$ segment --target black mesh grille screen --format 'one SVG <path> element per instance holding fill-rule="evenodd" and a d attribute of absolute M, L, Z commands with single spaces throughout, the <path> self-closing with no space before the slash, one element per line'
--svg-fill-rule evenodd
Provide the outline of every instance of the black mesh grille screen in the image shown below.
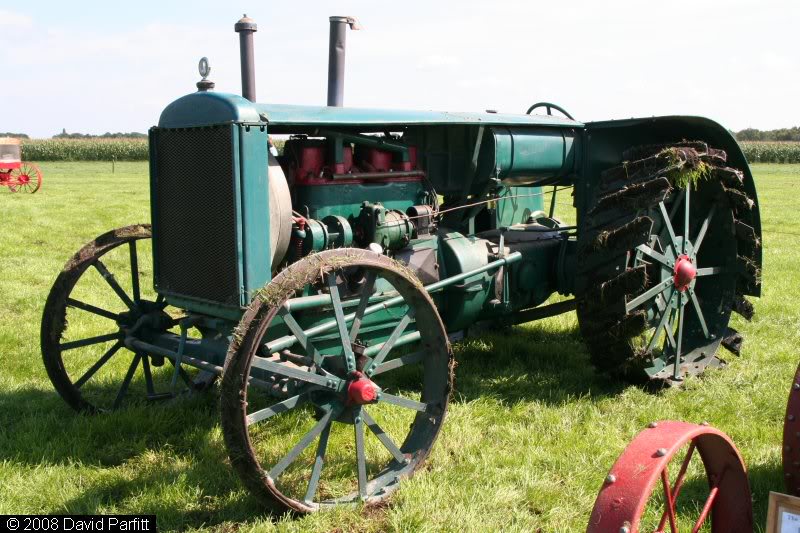
<path fill-rule="evenodd" d="M 157 285 L 160 291 L 237 306 L 239 302 L 235 198 L 231 130 L 230 126 L 180 129 L 160 129 L 155 132 L 156 152 L 154 189 L 155 259 L 157 266 Z"/>

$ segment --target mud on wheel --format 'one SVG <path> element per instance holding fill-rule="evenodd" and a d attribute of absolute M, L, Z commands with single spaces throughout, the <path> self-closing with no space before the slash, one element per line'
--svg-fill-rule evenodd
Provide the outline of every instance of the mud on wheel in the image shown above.
<path fill-rule="evenodd" d="M 256 296 L 243 317 L 229 349 L 221 389 L 222 426 L 231 463 L 249 490 L 276 511 L 312 512 L 341 503 L 377 503 L 388 497 L 403 479 L 410 476 L 423 465 L 443 424 L 452 382 L 452 356 L 444 327 L 433 303 L 415 276 L 393 260 L 366 250 L 342 249 L 312 255 L 286 268 Z"/>
<path fill-rule="evenodd" d="M 738 355 L 742 337 L 728 326 L 732 310 L 750 320 L 754 310 L 743 294 L 751 293 L 761 280 L 757 261 L 760 238 L 754 229 L 753 201 L 745 192 L 743 171 L 726 166 L 726 152 L 708 147 L 704 142 L 685 142 L 637 147 L 622 153 L 624 163 L 601 173 L 599 190 L 588 210 L 579 245 L 578 284 L 583 287 L 577 315 L 595 367 L 633 380 L 654 379 L 674 384 L 708 366 L 724 363 L 715 355 L 721 343 Z"/>

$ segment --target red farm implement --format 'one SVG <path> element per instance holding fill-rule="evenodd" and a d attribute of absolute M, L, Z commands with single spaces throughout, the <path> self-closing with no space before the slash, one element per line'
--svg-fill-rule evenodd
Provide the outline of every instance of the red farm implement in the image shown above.
<path fill-rule="evenodd" d="M 40 189 L 42 181 L 42 175 L 37 165 L 21 161 L 21 145 L 19 140 L 14 138 L 0 138 L 0 186 L 7 186 L 11 192 L 21 192 L 34 193 Z"/>

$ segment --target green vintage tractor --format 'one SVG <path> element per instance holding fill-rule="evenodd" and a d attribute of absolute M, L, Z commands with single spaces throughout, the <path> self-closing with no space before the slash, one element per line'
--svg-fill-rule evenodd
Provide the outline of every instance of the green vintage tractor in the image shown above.
<path fill-rule="evenodd" d="M 341 108 L 345 31 L 354 19 L 332 17 L 328 107 L 256 103 L 253 67 L 253 21 L 244 17 L 235 27 L 241 38 L 243 96 L 215 92 L 203 59 L 198 90 L 169 104 L 150 133 L 151 222 L 109 231 L 78 251 L 58 277 L 45 306 L 41 335 L 45 366 L 59 394 L 77 411 L 108 411 L 140 398 L 152 400 L 207 388 L 220 377 L 221 421 L 230 460 L 248 489 L 275 508 L 309 512 L 347 502 L 380 502 L 423 465 L 443 424 L 453 383 L 452 342 L 477 323 L 512 325 L 577 309 L 581 330 L 596 369 L 628 379 L 673 384 L 723 362 L 717 355 L 720 344 L 738 353 L 742 338 L 728 326 L 732 311 L 749 318 L 753 311 L 745 297 L 760 295 L 760 220 L 753 179 L 742 151 L 726 129 L 705 118 L 677 116 L 580 123 L 552 103 L 535 104 L 524 115 Z M 556 216 L 556 197 L 571 193 L 575 224 L 565 224 Z"/>

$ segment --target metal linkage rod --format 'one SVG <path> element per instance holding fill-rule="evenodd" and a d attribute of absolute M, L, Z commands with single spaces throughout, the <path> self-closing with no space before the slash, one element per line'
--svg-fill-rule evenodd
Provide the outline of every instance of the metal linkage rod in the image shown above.
<path fill-rule="evenodd" d="M 523 255 L 519 252 L 514 252 L 505 257 L 489 263 L 481 267 L 442 280 L 424 287 L 429 294 L 476 275 L 508 265 L 512 264 L 520 260 Z M 266 344 L 266 352 L 271 353 L 291 347 L 298 341 L 295 335 L 287 335 Z M 376 312 L 401 304 L 405 299 L 401 296 L 397 296 L 365 308 L 362 318 Z M 304 333 L 308 338 L 337 328 L 337 323 L 334 319 L 308 329 Z M 330 296 L 326 296 L 314 301 L 320 305 L 331 304 Z M 344 316 L 345 323 L 350 323 L 356 318 L 356 311 Z M 291 304 L 291 299 L 287 303 Z"/>

